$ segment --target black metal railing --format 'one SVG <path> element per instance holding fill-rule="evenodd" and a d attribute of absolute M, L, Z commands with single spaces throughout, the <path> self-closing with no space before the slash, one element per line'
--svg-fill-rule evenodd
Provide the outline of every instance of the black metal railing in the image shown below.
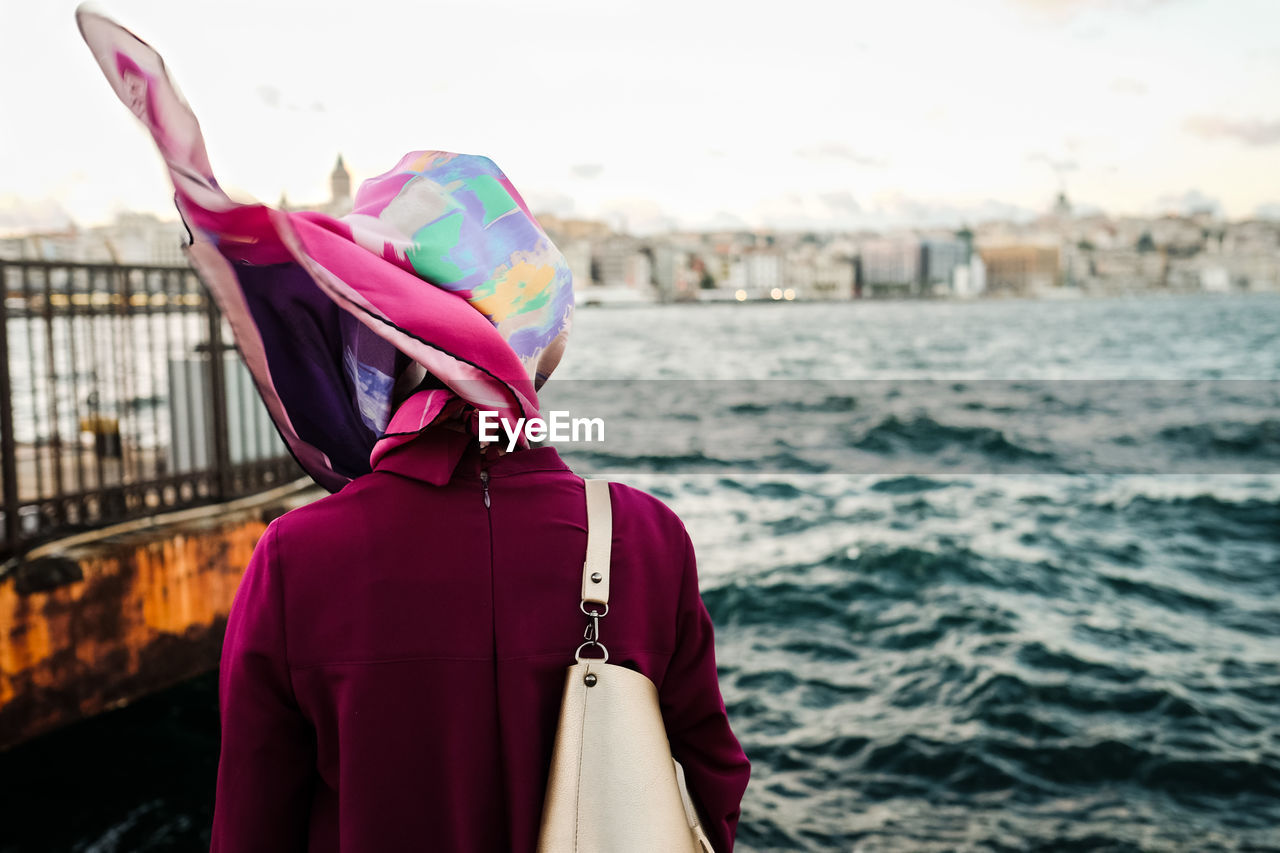
<path fill-rule="evenodd" d="M 219 312 L 190 268 L 0 260 L 0 490 L 4 496 L 0 558 L 9 558 L 56 536 L 155 513 L 231 499 L 284 483 L 303 475 L 269 418 Z"/>

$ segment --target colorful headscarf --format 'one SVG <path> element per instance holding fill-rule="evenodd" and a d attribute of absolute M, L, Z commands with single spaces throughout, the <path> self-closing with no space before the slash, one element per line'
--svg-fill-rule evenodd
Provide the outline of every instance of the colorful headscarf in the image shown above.
<path fill-rule="evenodd" d="M 159 53 L 113 21 L 83 9 L 76 12 L 81 32 L 117 95 L 148 128 L 169 169 L 179 210 L 193 235 L 187 256 L 230 324 L 238 347 L 278 428 L 302 467 L 330 491 L 369 471 L 380 455 L 469 404 L 512 420 L 537 416 L 537 391 L 561 358 L 573 310 L 572 276 L 566 263 L 502 171 L 487 157 L 434 151 L 409 152 L 390 171 L 361 183 L 351 213 L 338 219 L 316 212 L 290 212 L 232 201 L 214 179 L 198 122 L 169 77 Z"/>

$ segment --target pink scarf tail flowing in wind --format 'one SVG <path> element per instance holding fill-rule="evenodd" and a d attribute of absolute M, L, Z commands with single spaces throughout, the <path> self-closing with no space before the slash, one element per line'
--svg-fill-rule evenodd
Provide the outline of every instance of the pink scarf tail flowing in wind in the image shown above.
<path fill-rule="evenodd" d="M 471 409 L 492 410 L 511 421 L 539 413 L 536 393 L 561 358 L 573 310 L 572 276 L 566 263 L 503 172 L 488 157 L 427 150 L 407 153 L 391 170 L 360 184 L 351 213 L 338 219 L 316 212 L 289 212 L 231 200 L 214 177 L 197 120 L 154 49 L 109 19 L 83 9 L 76 13 L 81 32 L 115 92 L 149 130 L 170 171 L 178 208 L 193 237 L 186 255 L 231 325 L 236 344 L 278 429 L 301 466 L 331 492 L 369 470 L 378 457 L 435 423 Z"/>

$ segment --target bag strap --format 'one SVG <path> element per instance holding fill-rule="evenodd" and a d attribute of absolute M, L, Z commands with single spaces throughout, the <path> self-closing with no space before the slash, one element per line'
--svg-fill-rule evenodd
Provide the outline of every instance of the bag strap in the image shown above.
<path fill-rule="evenodd" d="M 597 479 L 585 479 L 588 535 L 581 590 L 582 609 L 585 614 L 589 611 L 588 604 L 602 605 L 607 613 L 610 588 L 610 565 L 612 530 L 612 519 L 609 481 Z"/>

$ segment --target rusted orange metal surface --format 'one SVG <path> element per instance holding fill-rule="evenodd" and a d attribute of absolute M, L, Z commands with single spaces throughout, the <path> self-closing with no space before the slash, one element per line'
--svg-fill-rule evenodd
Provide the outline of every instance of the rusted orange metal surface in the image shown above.
<path fill-rule="evenodd" d="M 0 582 L 0 750 L 54 728 L 107 710 L 216 666 L 231 601 L 256 542 L 271 519 L 303 501 L 294 500 L 167 527 L 117 535 L 29 562 Z"/>

